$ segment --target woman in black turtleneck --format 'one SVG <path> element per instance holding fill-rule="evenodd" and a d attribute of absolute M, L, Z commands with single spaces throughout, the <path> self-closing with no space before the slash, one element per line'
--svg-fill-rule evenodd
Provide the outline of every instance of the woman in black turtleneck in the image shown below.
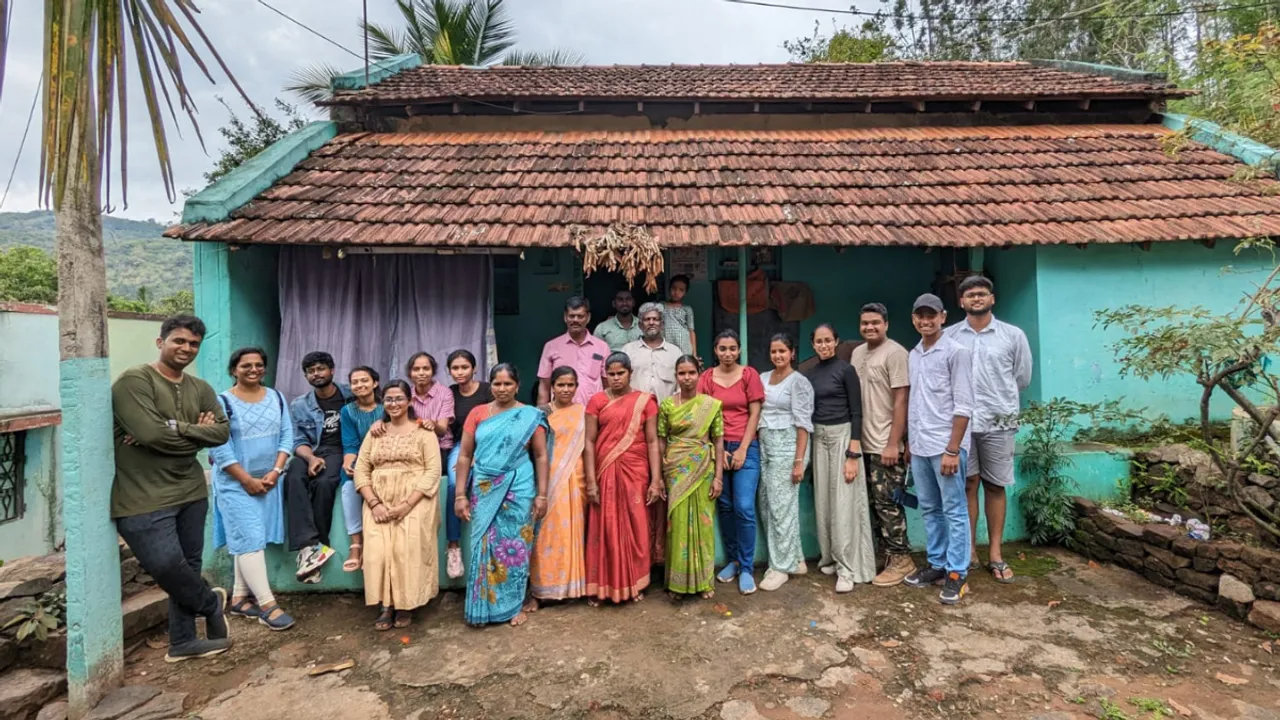
<path fill-rule="evenodd" d="M 819 567 L 824 574 L 837 576 L 836 592 L 841 593 L 852 591 L 855 583 L 869 583 L 875 575 L 875 562 L 866 483 L 861 461 L 861 396 L 860 383 L 853 366 L 835 356 L 840 339 L 833 326 L 823 323 L 812 333 L 811 340 L 819 363 L 804 373 L 814 389 L 813 438 L 813 456 L 815 507 L 821 556 Z"/>

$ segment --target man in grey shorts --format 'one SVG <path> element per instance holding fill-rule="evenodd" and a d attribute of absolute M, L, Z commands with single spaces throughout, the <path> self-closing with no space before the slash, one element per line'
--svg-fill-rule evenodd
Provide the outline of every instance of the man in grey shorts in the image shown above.
<path fill-rule="evenodd" d="M 1029 386 L 1032 375 L 1032 356 L 1026 336 L 1019 328 L 996 319 L 992 313 L 995 298 L 991 281 L 982 276 L 970 276 L 960 283 L 959 290 L 961 306 L 966 311 L 966 320 L 946 329 L 946 335 L 971 352 L 974 401 L 971 444 L 966 485 L 969 509 L 972 549 L 971 569 L 978 564 L 976 532 L 979 515 L 978 496 L 981 486 L 987 519 L 989 546 L 988 569 L 999 583 L 1013 582 L 1013 573 L 1003 558 L 1001 547 L 1007 507 L 1006 489 L 1014 485 L 1014 459 L 1017 425 L 1015 417 L 1020 407 L 1020 393 Z"/>

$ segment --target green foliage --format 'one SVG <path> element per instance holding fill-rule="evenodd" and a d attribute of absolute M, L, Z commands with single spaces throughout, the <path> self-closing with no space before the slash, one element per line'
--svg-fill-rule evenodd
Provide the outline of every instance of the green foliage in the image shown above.
<path fill-rule="evenodd" d="M 284 116 L 281 121 L 263 112 L 258 112 L 247 122 L 239 117 L 231 107 L 223 102 L 230 115 L 230 121 L 217 130 L 227 144 L 215 164 L 214 169 L 204 174 L 205 181 L 210 185 L 261 152 L 269 146 L 292 132 L 299 130 L 307 125 L 307 119 L 300 115 L 296 106 L 288 104 L 279 99 L 274 99 L 274 106 Z"/>
<path fill-rule="evenodd" d="M 28 246 L 15 246 L 6 251 L 0 248 L 0 300 L 44 304 L 54 304 L 57 300 L 57 268 L 53 258 L 39 248 Z"/>
<path fill-rule="evenodd" d="M 65 589 L 55 592 L 47 592 L 35 599 L 30 599 L 0 631 L 16 627 L 16 640 L 21 643 L 33 635 L 39 641 L 46 640 L 49 632 L 65 624 L 66 612 L 66 598 Z"/>
<path fill-rule="evenodd" d="M 1147 718 L 1154 720 L 1159 718 L 1170 717 L 1174 715 L 1173 711 L 1163 701 L 1154 698 L 1132 697 L 1127 701 L 1140 711 L 1148 714 Z"/>
<path fill-rule="evenodd" d="M 1099 717 L 1099 720 L 1132 720 L 1132 718 L 1127 714 L 1117 704 L 1106 698 L 1100 698 L 1099 702 L 1102 713 Z"/>
<path fill-rule="evenodd" d="M 155 297 L 166 297 L 193 287 L 192 275 L 193 265 L 191 244 L 161 238 L 164 226 L 153 221 L 139 221 L 103 216 L 103 242 L 106 256 L 108 292 L 123 297 L 134 297 L 140 288 L 147 287 Z M 21 246 L 33 246 L 52 256 L 54 249 L 54 220 L 52 212 L 36 211 L 25 213 L 0 213 L 0 250 Z M 57 296 L 54 292 L 48 302 L 54 302 Z"/>
<path fill-rule="evenodd" d="M 783 42 L 783 47 L 788 51 L 793 62 L 816 63 L 822 62 L 837 63 L 868 63 L 894 59 L 893 39 L 883 31 L 883 23 L 878 20 L 869 20 L 856 30 L 846 27 L 834 28 L 830 37 L 822 35 L 820 24 L 815 22 L 813 35 Z"/>
<path fill-rule="evenodd" d="M 1209 40 L 1201 44 L 1187 78 L 1188 82 L 1201 91 L 1200 95 L 1177 102 L 1174 109 L 1211 120 L 1233 131 L 1272 146 L 1280 144 L 1280 114 L 1276 111 L 1280 103 L 1280 27 L 1265 20 L 1244 33 L 1221 40 Z M 1274 176 L 1276 168 L 1270 168 L 1270 175 Z"/>

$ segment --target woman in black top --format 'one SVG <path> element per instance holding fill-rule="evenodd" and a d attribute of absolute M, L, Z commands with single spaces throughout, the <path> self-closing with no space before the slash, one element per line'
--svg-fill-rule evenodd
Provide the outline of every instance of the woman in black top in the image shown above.
<path fill-rule="evenodd" d="M 819 362 L 804 373 L 814 390 L 813 474 L 818 537 L 821 551 L 819 567 L 824 574 L 837 576 L 836 592 L 841 593 L 852 591 L 855 583 L 869 583 L 875 575 L 875 560 L 865 477 L 861 470 L 861 384 L 853 367 L 835 355 L 840 340 L 833 326 L 823 323 L 812 333 L 811 340 Z"/>
<path fill-rule="evenodd" d="M 489 383 L 475 380 L 476 361 L 472 352 L 462 349 L 451 352 L 447 359 L 447 367 L 455 383 L 451 388 L 454 405 L 454 415 L 449 429 L 455 441 L 446 463 L 447 483 L 446 535 L 448 544 L 446 569 L 449 578 L 461 578 L 465 572 L 460 546 L 461 522 L 453 510 L 456 491 L 456 466 L 465 421 L 472 409 L 493 401 Z"/>

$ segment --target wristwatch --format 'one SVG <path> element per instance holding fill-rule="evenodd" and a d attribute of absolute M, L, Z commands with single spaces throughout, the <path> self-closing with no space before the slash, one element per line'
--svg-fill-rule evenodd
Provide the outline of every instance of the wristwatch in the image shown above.
<path fill-rule="evenodd" d="M 850 459 L 857 460 L 862 458 L 862 452 L 856 452 L 848 449 L 845 453 L 845 458 Z"/>
<path fill-rule="evenodd" d="M 271 470 L 281 476 L 284 472 L 284 468 L 280 467 L 275 467 Z"/>

